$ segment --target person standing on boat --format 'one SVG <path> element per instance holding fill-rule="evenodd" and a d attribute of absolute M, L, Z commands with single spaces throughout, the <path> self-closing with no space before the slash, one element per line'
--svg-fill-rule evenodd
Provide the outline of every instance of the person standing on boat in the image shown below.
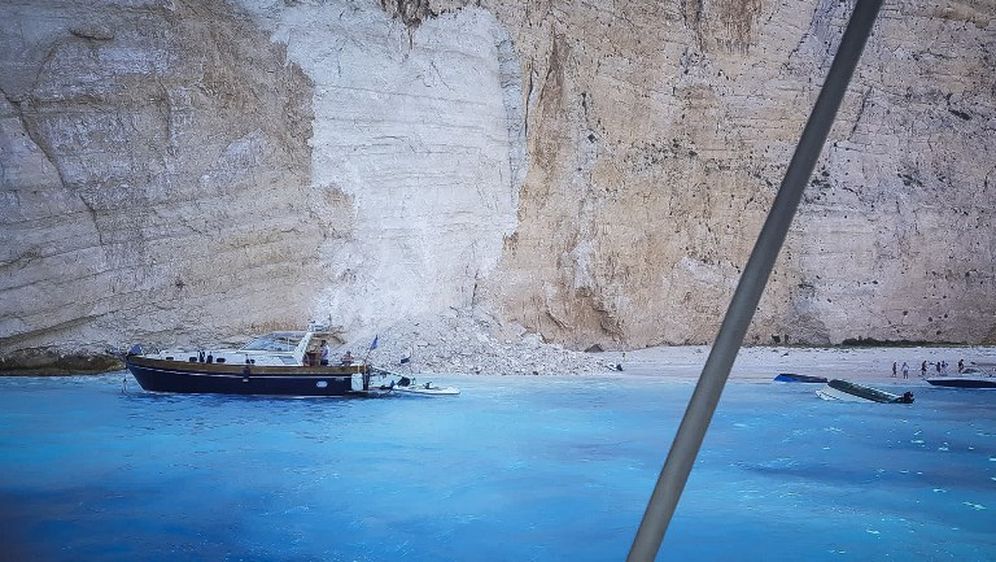
<path fill-rule="evenodd" d="M 909 368 L 908 364 L 904 361 L 902 365 L 903 379 L 908 379 Z"/>
<path fill-rule="evenodd" d="M 327 343 L 325 339 L 321 340 L 320 353 L 320 366 L 329 366 L 330 351 L 331 352 L 330 348 Z"/>

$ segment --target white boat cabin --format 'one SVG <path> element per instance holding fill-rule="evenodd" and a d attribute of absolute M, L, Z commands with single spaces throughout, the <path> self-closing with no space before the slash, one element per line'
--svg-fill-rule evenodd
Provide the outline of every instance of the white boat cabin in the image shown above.
<path fill-rule="evenodd" d="M 326 339 L 331 342 L 335 341 L 329 336 L 310 331 L 282 331 L 269 333 L 254 338 L 240 349 L 207 349 L 194 351 L 172 350 L 143 354 L 149 358 L 173 361 L 232 364 L 250 364 L 262 366 L 297 366 L 318 365 L 319 349 L 321 340 Z M 330 361 L 330 365 L 362 365 L 359 361 L 344 361 L 337 359 Z"/>

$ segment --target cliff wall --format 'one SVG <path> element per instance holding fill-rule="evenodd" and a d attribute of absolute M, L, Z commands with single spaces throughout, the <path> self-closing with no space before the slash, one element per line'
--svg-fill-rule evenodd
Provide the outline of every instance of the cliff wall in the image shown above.
<path fill-rule="evenodd" d="M 474 308 L 570 347 L 625 347 L 710 341 L 827 69 L 851 5 L 834 1 L 704 0 L 664 2 L 463 1 L 105 1 L 5 1 L 0 12 L 0 175 L 0 355 L 87 352 L 133 342 L 202 344 L 319 319 L 341 326 L 344 340 L 368 335 L 391 323 L 444 310 Z M 996 3 L 890 1 L 883 10 L 749 336 L 751 342 L 836 343 L 846 339 L 996 342 L 996 186 L 996 87 Z"/>
<path fill-rule="evenodd" d="M 220 3 L 108 2 L 93 8 L 86 2 L 5 2 L 0 9 L 4 25 L 0 34 L 0 160 L 3 169 L 0 214 L 0 343 L 4 352 L 44 349 L 69 352 L 119 346 L 129 341 L 179 341 L 291 321 L 308 314 L 306 302 L 323 285 L 316 253 L 323 238 L 336 235 L 332 219 L 337 211 L 349 216 L 346 195 L 311 190 L 308 140 L 313 125 L 311 82 L 247 17 Z"/>
<path fill-rule="evenodd" d="M 495 7 L 516 35 L 528 96 L 531 165 L 520 198 L 520 225 L 507 245 L 500 273 L 489 280 L 494 303 L 507 316 L 577 348 L 608 340 L 622 347 L 711 341 L 828 67 L 852 4 L 823 0 L 815 2 L 616 2 L 610 6 L 583 2 L 534 2 L 522 13 L 511 2 Z M 996 198 L 996 159 L 987 147 L 994 142 L 996 3 L 887 2 L 882 12 L 748 338 L 752 342 L 839 343 L 846 339 L 993 342 L 996 326 L 993 211 Z"/>

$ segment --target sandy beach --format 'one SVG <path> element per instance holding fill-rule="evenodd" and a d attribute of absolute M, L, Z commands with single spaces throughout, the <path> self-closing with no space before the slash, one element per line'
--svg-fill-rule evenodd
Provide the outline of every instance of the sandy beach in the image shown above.
<path fill-rule="evenodd" d="M 903 380 L 902 367 L 903 361 L 909 365 L 909 381 L 919 381 L 922 361 L 928 361 L 927 377 L 938 375 L 934 363 L 938 361 L 948 361 L 948 374 L 956 374 L 958 360 L 964 360 L 967 367 L 974 362 L 996 363 L 996 347 L 899 347 L 843 348 L 763 347 L 742 347 L 731 373 L 731 380 L 747 382 L 765 382 L 782 372 L 847 379 L 885 382 Z M 623 353 L 611 352 L 601 354 L 607 363 L 621 363 L 626 374 L 637 376 L 660 376 L 684 380 L 696 380 L 708 355 L 709 346 L 677 346 L 673 347 L 657 347 Z M 898 377 L 892 378 L 892 363 L 898 361 Z"/>

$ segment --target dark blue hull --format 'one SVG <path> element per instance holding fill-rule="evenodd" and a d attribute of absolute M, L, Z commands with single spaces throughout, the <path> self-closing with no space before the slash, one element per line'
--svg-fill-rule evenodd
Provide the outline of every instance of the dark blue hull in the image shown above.
<path fill-rule="evenodd" d="M 983 378 L 979 377 L 961 377 L 954 376 L 950 377 L 940 377 L 928 378 L 927 381 L 931 385 L 950 388 L 990 389 L 996 389 L 996 377 Z"/>
<path fill-rule="evenodd" d="M 818 383 L 824 383 L 828 382 L 828 379 L 821 377 L 805 375 L 801 375 L 792 373 L 781 373 L 774 378 L 775 381 L 782 382 Z"/>
<path fill-rule="evenodd" d="M 335 374 L 316 372 L 304 372 L 289 374 L 271 374 L 235 372 L 199 372 L 191 370 L 137 364 L 128 360 L 127 367 L 145 391 L 181 393 L 209 393 L 255 395 L 314 396 L 342 396 L 352 394 L 365 394 L 369 379 L 369 375 L 357 374 L 359 384 L 354 385 L 353 374 Z"/>

